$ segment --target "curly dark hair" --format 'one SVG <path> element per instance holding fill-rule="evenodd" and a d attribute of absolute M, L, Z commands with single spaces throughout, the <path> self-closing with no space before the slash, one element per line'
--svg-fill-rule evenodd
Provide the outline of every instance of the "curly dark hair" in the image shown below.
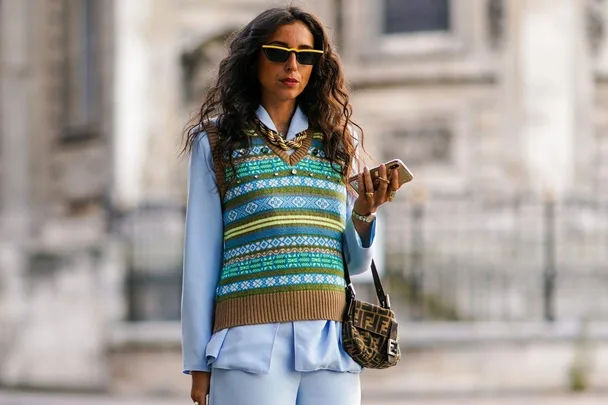
<path fill-rule="evenodd" d="M 314 66 L 308 84 L 296 101 L 309 120 L 309 127 L 323 133 L 324 150 L 334 169 L 341 173 L 344 182 L 352 175 L 354 162 L 356 158 L 356 144 L 353 129 L 355 125 L 360 131 L 359 143 L 363 143 L 363 130 L 351 120 L 352 110 L 349 100 L 349 89 L 346 84 L 340 59 L 335 51 L 321 22 L 317 17 L 296 7 L 289 6 L 282 8 L 271 8 L 261 13 L 243 28 L 232 34 L 228 40 L 229 46 L 227 56 L 221 61 L 216 83 L 208 92 L 197 117 L 187 127 L 184 133 L 185 141 L 182 153 L 191 151 L 204 123 L 216 116 L 220 139 L 213 153 L 216 156 L 229 156 L 229 164 L 234 168 L 232 154 L 236 149 L 250 145 L 250 139 L 244 133 L 243 128 L 254 118 L 261 99 L 260 85 L 258 80 L 257 59 L 262 46 L 278 27 L 299 21 L 305 24 L 314 36 L 314 49 L 321 49 L 325 52 Z M 225 169 L 228 163 L 220 158 Z"/>

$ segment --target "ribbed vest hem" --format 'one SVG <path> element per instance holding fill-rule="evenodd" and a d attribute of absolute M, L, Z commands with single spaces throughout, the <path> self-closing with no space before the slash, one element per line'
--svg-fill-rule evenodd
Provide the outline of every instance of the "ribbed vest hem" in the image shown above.
<path fill-rule="evenodd" d="M 345 292 L 313 290 L 311 291 L 298 291 L 262 294 L 229 299 L 216 304 L 214 332 L 227 328 L 246 325 L 311 320 L 323 320 L 342 321 L 346 303 Z"/>

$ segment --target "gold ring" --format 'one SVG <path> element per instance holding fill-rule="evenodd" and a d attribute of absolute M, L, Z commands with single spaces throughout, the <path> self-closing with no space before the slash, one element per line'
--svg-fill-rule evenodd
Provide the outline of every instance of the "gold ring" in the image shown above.
<path fill-rule="evenodd" d="M 387 184 L 390 184 L 390 181 L 387 179 L 382 177 L 378 177 L 377 179 Z"/>
<path fill-rule="evenodd" d="M 396 193 L 394 190 L 391 190 L 389 193 L 388 197 L 388 201 L 391 202 L 394 200 Z"/>
<path fill-rule="evenodd" d="M 366 198 L 371 199 L 374 197 L 374 193 L 372 192 L 367 192 L 366 193 L 365 192 Z"/>

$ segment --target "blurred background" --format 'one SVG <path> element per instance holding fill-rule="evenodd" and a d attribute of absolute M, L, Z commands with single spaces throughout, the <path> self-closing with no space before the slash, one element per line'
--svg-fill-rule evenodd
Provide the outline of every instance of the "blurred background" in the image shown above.
<path fill-rule="evenodd" d="M 459 397 L 464 403 L 502 403 L 515 395 L 517 403 L 607 403 L 608 377 L 608 47 L 606 28 L 608 2 L 601 0 L 307 0 L 294 3 L 318 14 L 329 29 L 343 61 L 351 88 L 355 121 L 364 128 L 367 149 L 377 162 L 400 157 L 416 177 L 383 211 L 378 246 L 385 281 L 400 323 L 403 362 L 391 370 L 363 372 L 364 404 L 402 404 Z M 138 397 L 168 403 L 188 403 L 190 377 L 182 375 L 179 320 L 182 242 L 185 207 L 187 157 L 179 157 L 181 131 L 196 111 L 224 53 L 224 39 L 267 7 L 287 2 L 257 0 L 0 0 L 0 388 L 0 404 L 56 403 L 136 403 Z M 368 276 L 358 277 L 359 288 L 373 300 Z"/>

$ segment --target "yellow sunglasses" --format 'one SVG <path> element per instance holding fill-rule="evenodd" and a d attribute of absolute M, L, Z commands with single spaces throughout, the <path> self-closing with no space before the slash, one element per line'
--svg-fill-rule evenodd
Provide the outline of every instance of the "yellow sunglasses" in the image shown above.
<path fill-rule="evenodd" d="M 297 62 L 303 65 L 311 65 L 315 64 L 324 52 L 321 50 L 288 48 L 272 45 L 262 45 L 263 52 L 269 61 L 277 63 L 283 63 L 287 61 L 292 51 L 295 53 Z"/>

